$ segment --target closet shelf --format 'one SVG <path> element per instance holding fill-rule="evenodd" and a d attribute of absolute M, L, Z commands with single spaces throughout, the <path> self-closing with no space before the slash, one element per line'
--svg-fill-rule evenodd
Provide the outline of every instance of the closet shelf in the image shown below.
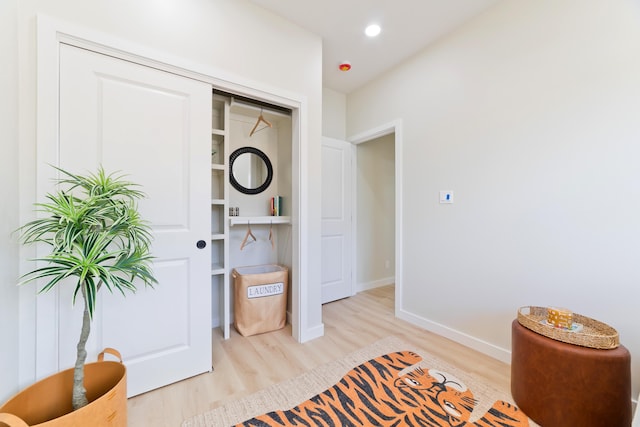
<path fill-rule="evenodd" d="M 212 199 L 211 202 L 212 205 L 223 205 L 225 204 L 225 200 L 223 199 Z"/>
<path fill-rule="evenodd" d="M 250 217 L 238 216 L 236 217 L 231 217 L 229 218 L 231 226 L 238 225 L 245 225 L 249 224 L 253 225 L 264 224 L 291 224 L 291 216 L 254 216 Z"/>
<path fill-rule="evenodd" d="M 212 135 L 216 135 L 225 136 L 225 131 L 221 129 L 212 129 Z"/>
<path fill-rule="evenodd" d="M 217 275 L 222 275 L 225 273 L 225 269 L 223 265 L 217 264 L 215 264 L 211 266 L 211 274 L 212 276 Z"/>
<path fill-rule="evenodd" d="M 225 169 L 225 165 L 223 164 L 212 163 L 211 165 L 211 169 L 214 170 L 224 171 Z"/>

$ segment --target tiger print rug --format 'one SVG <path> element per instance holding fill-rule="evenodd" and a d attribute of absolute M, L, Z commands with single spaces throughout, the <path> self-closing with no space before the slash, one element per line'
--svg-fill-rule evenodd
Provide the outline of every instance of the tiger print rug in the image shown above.
<path fill-rule="evenodd" d="M 202 427 L 225 426 L 252 427 L 308 426 L 326 427 L 359 426 L 499 427 L 523 427 L 538 426 L 509 401 L 510 395 L 491 388 L 457 368 L 450 365 L 421 350 L 416 349 L 395 337 L 388 337 L 337 361 L 322 366 L 291 380 L 275 385 L 248 397 L 228 404 L 185 421 L 181 427 Z"/>

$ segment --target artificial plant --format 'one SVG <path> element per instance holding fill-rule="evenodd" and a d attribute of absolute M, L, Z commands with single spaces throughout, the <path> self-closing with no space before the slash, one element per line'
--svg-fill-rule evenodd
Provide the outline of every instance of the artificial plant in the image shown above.
<path fill-rule="evenodd" d="M 59 175 L 56 190 L 46 195 L 47 203 L 35 203 L 38 218 L 19 228 L 21 242 L 25 244 L 43 243 L 50 247 L 48 255 L 35 259 L 41 266 L 21 276 L 21 284 L 40 279 L 49 280 L 38 292 L 46 292 L 61 284 L 75 286 L 72 299 L 74 304 L 79 294 L 84 305 L 81 334 L 77 346 L 72 401 L 74 411 L 88 404 L 84 382 L 84 367 L 87 355 L 86 346 L 99 290 L 104 286 L 111 292 L 118 291 L 125 295 L 126 290 L 136 292 L 136 278 L 146 285 L 153 286 L 156 280 L 151 269 L 152 258 L 150 254 L 151 228 L 141 217 L 137 208 L 137 200 L 145 197 L 136 184 L 126 181 L 122 175 L 107 174 L 101 166 L 95 174 L 77 175 L 58 168 Z"/>

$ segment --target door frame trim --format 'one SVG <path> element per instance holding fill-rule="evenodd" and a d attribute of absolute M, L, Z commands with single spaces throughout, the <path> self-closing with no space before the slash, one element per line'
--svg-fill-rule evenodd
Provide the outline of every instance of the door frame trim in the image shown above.
<path fill-rule="evenodd" d="M 39 165 L 53 162 L 58 156 L 58 102 L 59 44 L 68 44 L 210 84 L 214 88 L 278 105 L 292 109 L 292 283 L 291 290 L 292 296 L 291 319 L 293 337 L 301 343 L 323 335 L 323 329 L 310 326 L 302 313 L 309 311 L 309 293 L 306 287 L 309 267 L 305 249 L 308 245 L 308 196 L 305 191 L 307 179 L 301 171 L 308 170 L 308 101 L 305 95 L 251 81 L 223 70 L 190 61 L 97 31 L 39 14 L 36 18 L 36 55 L 37 63 L 35 96 L 37 100 L 35 126 L 35 144 L 32 148 L 21 144 L 20 157 L 20 222 L 24 223 L 33 218 L 33 203 L 43 198 L 45 194 L 38 194 L 54 176 L 50 170 Z M 36 341 L 39 322 L 50 322 L 56 318 L 55 312 L 45 313 L 39 311 L 36 304 L 40 301 L 50 302 L 57 297 L 54 292 L 37 296 L 35 287 L 21 287 L 19 297 L 20 315 L 19 350 L 20 357 L 19 384 L 30 384 L 43 374 L 38 368 Z M 20 246 L 20 274 L 27 272 L 26 260 L 34 258 L 35 248 Z"/>
<path fill-rule="evenodd" d="M 395 316 L 398 317 L 402 306 L 403 288 L 403 208 L 404 204 L 403 187 L 403 144 L 402 119 L 396 119 L 392 121 L 354 135 L 346 139 L 355 146 L 389 134 L 395 135 L 395 243 L 395 301 L 394 306 Z M 357 237 L 356 233 L 357 229 L 357 201 L 355 197 L 352 200 L 352 213 L 353 217 L 352 226 L 352 256 L 354 260 L 357 252 Z M 357 155 L 353 155 L 353 173 L 356 174 L 357 164 Z M 352 185 L 356 185 L 355 175 L 352 179 Z M 357 267 L 354 262 L 354 269 L 352 274 L 358 274 L 355 270 Z"/>

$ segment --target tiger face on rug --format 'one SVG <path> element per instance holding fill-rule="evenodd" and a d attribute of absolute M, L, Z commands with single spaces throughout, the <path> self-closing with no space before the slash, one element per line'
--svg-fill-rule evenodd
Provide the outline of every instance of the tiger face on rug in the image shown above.
<path fill-rule="evenodd" d="M 498 401 L 476 422 L 468 422 L 477 402 L 472 393 L 461 381 L 445 372 L 434 369 L 425 370 L 418 368 L 402 376 L 398 373 L 422 360 L 422 356 L 410 351 L 401 351 L 380 356 L 366 362 L 351 370 L 334 386 L 289 410 L 270 412 L 245 421 L 237 425 L 245 427 L 312 426 L 340 427 L 345 426 L 418 426 L 443 427 L 524 427 L 529 426 L 528 418 L 516 407 L 508 402 Z"/>

